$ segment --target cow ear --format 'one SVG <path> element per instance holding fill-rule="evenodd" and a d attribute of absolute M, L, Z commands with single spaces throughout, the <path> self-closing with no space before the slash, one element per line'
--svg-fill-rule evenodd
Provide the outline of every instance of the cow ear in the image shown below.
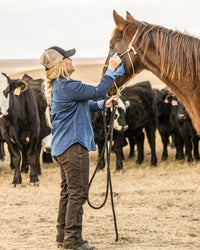
<path fill-rule="evenodd" d="M 27 81 L 28 83 L 29 80 L 33 80 L 32 79 L 28 74 L 24 74 L 22 78 L 22 81 Z"/>
<path fill-rule="evenodd" d="M 129 21 L 134 21 L 135 19 L 127 10 L 126 12 L 126 20 Z"/>
<path fill-rule="evenodd" d="M 126 100 L 125 102 L 125 106 L 127 109 L 130 105 L 130 101 Z"/>
<path fill-rule="evenodd" d="M 3 75 L 7 78 L 9 85 L 13 82 L 12 81 L 6 74 L 2 72 L 2 76 Z"/>
<path fill-rule="evenodd" d="M 113 12 L 113 16 L 117 29 L 119 29 L 121 32 L 123 30 L 126 24 L 126 20 L 121 16 L 114 10 Z"/>

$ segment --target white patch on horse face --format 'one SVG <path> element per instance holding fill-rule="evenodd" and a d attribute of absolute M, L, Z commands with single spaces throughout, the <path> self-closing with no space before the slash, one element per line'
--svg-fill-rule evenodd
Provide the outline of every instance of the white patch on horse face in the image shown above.
<path fill-rule="evenodd" d="M 9 84 L 7 79 L 1 72 L 0 75 L 0 117 L 1 117 L 6 114 L 9 107 L 9 97 L 6 98 L 3 93 L 3 91 L 7 88 Z"/>

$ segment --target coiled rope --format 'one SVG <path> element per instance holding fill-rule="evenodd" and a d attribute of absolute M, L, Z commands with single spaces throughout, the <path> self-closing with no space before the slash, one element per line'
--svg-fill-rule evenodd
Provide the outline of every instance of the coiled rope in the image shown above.
<path fill-rule="evenodd" d="M 108 197 L 109 189 L 110 187 L 110 192 L 112 209 L 114 222 L 116 237 L 115 241 L 118 241 L 118 234 L 116 218 L 114 204 L 113 195 L 111 178 L 110 169 L 110 157 L 112 148 L 113 134 L 113 126 L 115 117 L 116 107 L 117 102 L 113 101 L 113 110 L 111 113 L 110 125 L 108 131 L 107 130 L 106 118 L 105 111 L 105 103 L 107 99 L 104 101 L 103 112 L 103 122 L 104 128 L 105 140 L 104 144 L 103 149 L 99 158 L 99 159 L 98 163 L 104 155 L 105 150 L 106 148 L 107 164 L 107 175 L 106 192 L 105 197 L 103 202 L 100 206 L 96 206 L 92 205 L 89 199 L 89 190 L 93 180 L 97 172 L 98 168 L 98 164 L 91 178 L 89 183 L 88 194 L 87 203 L 88 201 L 89 206 L 93 208 L 94 209 L 101 209 L 106 203 Z M 108 139 L 110 136 L 109 143 L 109 147 L 108 144 Z"/>

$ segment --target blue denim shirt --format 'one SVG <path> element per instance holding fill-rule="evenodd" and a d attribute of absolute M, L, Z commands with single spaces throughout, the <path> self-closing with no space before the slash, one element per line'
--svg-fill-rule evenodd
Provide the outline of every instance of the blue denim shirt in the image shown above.
<path fill-rule="evenodd" d="M 57 156 L 61 154 L 68 148 L 73 144 L 77 142 L 86 147 L 88 151 L 96 150 L 96 146 L 94 140 L 93 130 L 91 124 L 90 111 L 94 112 L 99 110 L 103 108 L 103 100 L 99 101 L 89 101 L 93 99 L 104 98 L 109 90 L 114 81 L 115 78 L 112 71 L 108 69 L 105 74 L 104 77 L 98 86 L 93 86 L 84 84 L 79 81 L 71 79 L 67 80 L 63 79 L 58 81 L 59 80 L 54 80 L 52 84 L 51 109 L 52 131 L 52 136 L 51 151 L 53 156 Z"/>

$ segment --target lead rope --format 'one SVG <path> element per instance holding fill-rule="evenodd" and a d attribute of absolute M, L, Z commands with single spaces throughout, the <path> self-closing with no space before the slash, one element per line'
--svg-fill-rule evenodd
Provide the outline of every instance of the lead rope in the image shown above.
<path fill-rule="evenodd" d="M 107 163 L 107 175 L 106 192 L 105 197 L 103 202 L 100 206 L 96 206 L 92 205 L 89 199 L 89 191 L 90 187 L 98 169 L 98 163 L 97 165 L 93 174 L 90 180 L 88 190 L 88 194 L 87 201 L 90 207 L 91 207 L 94 209 L 99 209 L 103 207 L 106 203 L 108 196 L 109 189 L 110 187 L 110 192 L 112 209 L 114 222 L 116 237 L 115 241 L 118 241 L 118 234 L 116 218 L 115 212 L 114 205 L 113 195 L 111 178 L 110 169 L 110 157 L 112 148 L 113 134 L 113 126 L 115 115 L 116 108 L 116 104 L 117 103 L 113 102 L 113 110 L 111 114 L 110 125 L 108 130 L 107 132 L 107 127 L 105 115 L 105 103 L 107 99 L 104 101 L 103 114 L 103 122 L 104 128 L 105 140 L 104 144 L 103 149 L 99 158 L 99 162 L 104 155 L 105 149 L 106 147 Z M 108 148 L 108 138 L 110 135 L 109 146 Z"/>
<path fill-rule="evenodd" d="M 105 149 L 106 147 L 107 161 L 107 177 L 106 192 L 105 197 L 103 203 L 99 206 L 95 207 L 97 206 L 92 205 L 89 199 L 89 189 L 98 169 L 98 163 L 97 165 L 95 170 L 90 180 L 88 188 L 88 194 L 87 201 L 90 207 L 94 209 L 98 209 L 102 208 L 105 204 L 107 200 L 108 196 L 109 188 L 110 186 L 110 191 L 112 208 L 116 237 L 115 241 L 118 241 L 118 234 L 116 218 L 114 206 L 113 194 L 112 187 L 110 171 L 110 156 L 112 148 L 113 132 L 113 125 L 115 116 L 116 108 L 116 104 L 115 106 L 113 101 L 113 112 L 111 113 L 111 117 L 110 124 L 108 132 L 107 133 L 107 128 L 105 116 L 105 104 L 106 100 L 104 101 L 103 114 L 103 120 L 104 126 L 105 140 L 104 144 L 103 149 L 99 158 L 99 162 L 104 155 Z M 127 50 L 119 56 L 121 57 L 125 55 L 126 54 L 128 54 L 131 65 L 132 66 L 133 74 L 133 76 L 135 72 L 133 63 L 130 54 L 131 49 L 136 56 L 137 52 L 134 48 L 132 44 L 134 41 L 136 37 L 138 30 L 137 30 L 132 39 Z M 117 85 L 114 80 L 114 84 L 116 88 L 118 98 L 120 97 L 121 93 L 124 89 L 127 86 L 128 82 L 120 87 L 119 89 Z M 108 139 L 110 133 L 110 139 L 109 150 L 108 147 L 108 143 L 107 145 Z M 104 67 L 108 67 L 108 65 L 104 65 Z"/>

